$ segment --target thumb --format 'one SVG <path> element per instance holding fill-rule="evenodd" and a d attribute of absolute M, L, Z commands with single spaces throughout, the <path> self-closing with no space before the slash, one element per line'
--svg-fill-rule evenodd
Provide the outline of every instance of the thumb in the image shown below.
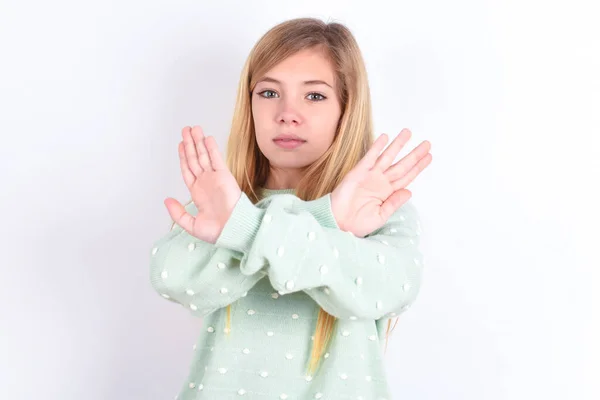
<path fill-rule="evenodd" d="M 390 195 L 383 203 L 380 208 L 380 217 L 386 222 L 392 215 L 397 210 L 403 205 L 412 197 L 412 193 L 407 189 L 399 189 Z"/>
<path fill-rule="evenodd" d="M 174 222 L 180 226 L 189 233 L 192 234 L 192 229 L 194 225 L 194 217 L 187 212 L 184 207 L 180 202 L 175 199 L 171 198 L 164 199 L 164 203 L 171 218 Z"/>

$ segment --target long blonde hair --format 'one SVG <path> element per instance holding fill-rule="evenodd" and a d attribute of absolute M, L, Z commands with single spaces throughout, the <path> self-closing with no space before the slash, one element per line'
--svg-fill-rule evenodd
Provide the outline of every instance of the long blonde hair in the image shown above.
<path fill-rule="evenodd" d="M 373 133 L 370 92 L 363 58 L 355 39 L 349 29 L 343 25 L 335 22 L 328 23 L 312 18 L 298 18 L 283 22 L 273 27 L 261 37 L 252 49 L 242 70 L 227 149 L 227 165 L 243 191 L 254 203 L 260 200 L 258 191 L 266 182 L 269 171 L 269 160 L 261 153 L 256 140 L 251 105 L 252 92 L 258 80 L 274 66 L 293 54 L 306 49 L 320 50 L 330 61 L 334 69 L 339 99 L 342 111 L 333 143 L 323 155 L 307 168 L 295 191 L 296 196 L 304 200 L 313 200 L 332 192 L 345 176 L 367 152 L 374 140 Z M 321 309 L 318 316 L 312 351 L 307 370 L 310 375 L 314 373 L 334 331 L 336 318 Z M 227 309 L 227 321 L 226 332 L 230 332 L 231 318 L 231 305 Z M 388 321 L 386 336 L 390 331 L 391 321 Z"/>

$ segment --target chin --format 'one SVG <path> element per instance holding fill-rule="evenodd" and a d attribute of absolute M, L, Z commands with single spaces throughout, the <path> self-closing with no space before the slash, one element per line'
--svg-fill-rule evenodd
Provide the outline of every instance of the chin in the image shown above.
<path fill-rule="evenodd" d="M 273 157 L 267 157 L 271 166 L 275 168 L 296 169 L 301 169 L 306 167 L 310 165 L 313 161 L 303 159 L 296 154 L 291 154 L 278 154 Z"/>

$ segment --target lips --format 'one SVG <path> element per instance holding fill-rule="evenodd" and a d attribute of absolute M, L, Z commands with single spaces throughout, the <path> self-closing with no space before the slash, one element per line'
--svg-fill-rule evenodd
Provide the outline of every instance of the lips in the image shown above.
<path fill-rule="evenodd" d="M 274 139 L 275 141 L 282 140 L 295 140 L 303 142 L 307 141 L 305 140 L 300 137 L 296 135 L 290 134 L 281 134 L 283 135 L 279 135 Z"/>
<path fill-rule="evenodd" d="M 273 140 L 276 145 L 282 148 L 287 149 L 293 149 L 299 147 L 307 141 L 295 135 L 279 135 Z"/>

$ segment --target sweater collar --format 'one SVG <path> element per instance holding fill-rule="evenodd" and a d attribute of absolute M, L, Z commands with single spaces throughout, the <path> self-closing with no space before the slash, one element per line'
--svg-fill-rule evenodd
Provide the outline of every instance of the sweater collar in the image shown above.
<path fill-rule="evenodd" d="M 263 198 L 268 197 L 273 195 L 282 194 L 292 194 L 296 193 L 294 188 L 288 189 L 275 189 L 259 188 L 258 192 L 262 199 Z"/>

